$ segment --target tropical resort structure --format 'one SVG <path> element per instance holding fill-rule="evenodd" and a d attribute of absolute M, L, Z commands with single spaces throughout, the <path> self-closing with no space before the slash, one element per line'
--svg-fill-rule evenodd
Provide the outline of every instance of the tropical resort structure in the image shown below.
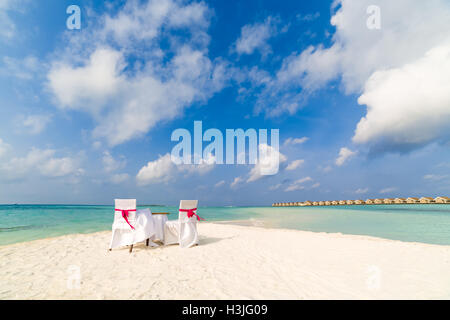
<path fill-rule="evenodd" d="M 281 202 L 272 204 L 273 207 L 298 206 L 327 206 L 350 205 L 360 205 L 397 204 L 450 204 L 450 198 L 446 196 L 439 196 L 435 198 L 429 197 L 423 197 L 419 198 L 415 197 L 401 198 L 369 199 L 365 200 L 351 200 L 315 201 L 293 202 Z"/>

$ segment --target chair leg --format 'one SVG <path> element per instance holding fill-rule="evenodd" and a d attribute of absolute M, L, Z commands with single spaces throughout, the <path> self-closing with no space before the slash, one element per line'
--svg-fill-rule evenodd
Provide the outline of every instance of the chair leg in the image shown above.
<path fill-rule="evenodd" d="M 129 253 L 131 253 L 133 249 L 133 245 L 131 245 L 130 248 Z"/>

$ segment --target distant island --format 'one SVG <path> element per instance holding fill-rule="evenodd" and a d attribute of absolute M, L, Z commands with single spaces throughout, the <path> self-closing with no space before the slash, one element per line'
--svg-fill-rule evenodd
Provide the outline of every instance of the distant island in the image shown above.
<path fill-rule="evenodd" d="M 433 204 L 431 203 L 440 204 L 450 204 L 450 198 L 445 196 L 439 196 L 435 198 L 429 197 L 423 197 L 419 198 L 415 197 L 401 198 L 382 198 L 362 200 L 344 200 L 322 201 L 313 201 L 295 202 L 291 202 L 273 203 L 272 205 L 273 207 L 308 206 L 323 206 L 346 205 L 365 205 L 388 204 Z"/>

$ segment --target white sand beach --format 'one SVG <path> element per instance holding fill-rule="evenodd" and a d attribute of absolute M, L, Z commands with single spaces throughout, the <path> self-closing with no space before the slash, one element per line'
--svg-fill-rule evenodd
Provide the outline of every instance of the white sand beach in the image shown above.
<path fill-rule="evenodd" d="M 136 245 L 132 253 L 126 248 L 107 251 L 111 232 L 71 235 L 0 247 L 0 299 L 404 299 L 450 299 L 450 246 L 443 246 L 401 242 L 368 237 L 252 227 L 222 224 L 199 223 L 200 245 L 190 249 L 181 249 L 177 246 L 150 248 L 143 245 Z M 81 279 L 77 288 L 78 270 Z"/>

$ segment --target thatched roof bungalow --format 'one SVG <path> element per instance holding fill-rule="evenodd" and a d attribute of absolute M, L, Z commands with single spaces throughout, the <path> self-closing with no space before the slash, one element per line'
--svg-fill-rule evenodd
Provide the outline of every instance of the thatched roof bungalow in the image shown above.
<path fill-rule="evenodd" d="M 359 205 L 365 204 L 364 200 L 362 200 L 358 199 L 360 200 L 356 200 L 355 199 L 354 204 Z"/>
<path fill-rule="evenodd" d="M 310 201 L 305 201 L 304 204 L 306 206 L 311 206 L 314 204 Z"/>
<path fill-rule="evenodd" d="M 419 201 L 421 203 L 434 203 L 434 199 L 431 197 L 421 197 Z"/>
<path fill-rule="evenodd" d="M 395 198 L 394 202 L 397 204 L 401 204 L 406 203 L 406 199 L 404 198 Z"/>
<path fill-rule="evenodd" d="M 354 200 L 347 200 L 346 203 L 348 205 L 353 205 L 354 204 Z"/>
<path fill-rule="evenodd" d="M 410 204 L 419 203 L 419 199 L 415 197 L 408 197 L 406 200 L 407 203 Z"/>
<path fill-rule="evenodd" d="M 393 198 L 385 198 L 384 200 L 383 198 L 383 203 L 386 204 L 391 204 L 395 203 L 395 199 Z"/>
<path fill-rule="evenodd" d="M 436 203 L 450 203 L 450 198 L 445 196 L 439 196 L 434 199 Z"/>
<path fill-rule="evenodd" d="M 365 202 L 365 204 L 375 204 L 375 199 L 367 199 Z"/>
<path fill-rule="evenodd" d="M 319 201 L 319 206 L 324 206 L 325 204 L 325 202 L 323 201 Z"/>
<path fill-rule="evenodd" d="M 374 200 L 374 204 L 383 204 L 384 203 L 384 199 L 380 199 L 378 198 Z"/>
<path fill-rule="evenodd" d="M 330 202 L 332 203 L 330 204 L 335 205 L 339 205 L 339 202 L 335 200 Z"/>
<path fill-rule="evenodd" d="M 330 201 L 325 201 L 325 205 L 327 206 L 332 205 L 332 202 Z"/>
<path fill-rule="evenodd" d="M 340 200 L 339 203 L 339 205 L 345 205 L 346 203 L 346 201 L 344 200 Z"/>

